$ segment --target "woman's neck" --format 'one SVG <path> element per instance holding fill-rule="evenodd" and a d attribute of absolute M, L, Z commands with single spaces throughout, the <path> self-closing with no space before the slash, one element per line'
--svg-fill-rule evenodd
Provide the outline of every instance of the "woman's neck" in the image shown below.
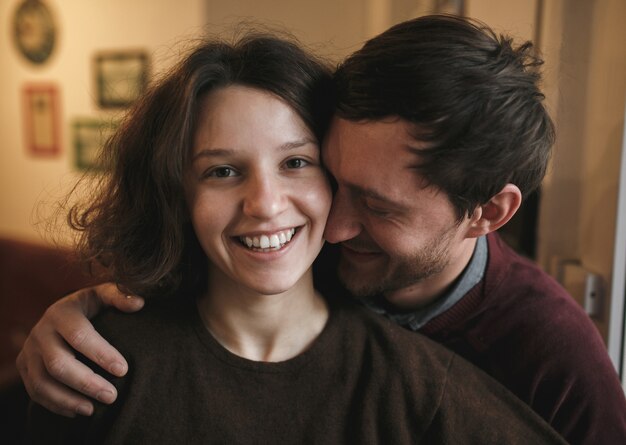
<path fill-rule="evenodd" d="M 328 309 L 324 298 L 313 289 L 312 275 L 309 271 L 295 286 L 284 293 L 273 295 L 264 295 L 242 287 L 228 280 L 212 279 L 207 294 L 198 300 L 198 310 L 203 321 L 208 330 L 219 343 L 231 352 L 246 359 L 257 361 L 277 362 L 287 360 L 304 352 L 319 335 L 323 329 L 328 318 Z"/>

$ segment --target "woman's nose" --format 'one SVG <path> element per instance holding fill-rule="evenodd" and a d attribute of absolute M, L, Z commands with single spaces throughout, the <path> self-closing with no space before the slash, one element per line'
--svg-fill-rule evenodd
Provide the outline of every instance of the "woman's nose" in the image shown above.
<path fill-rule="evenodd" d="M 269 176 L 262 177 L 256 176 L 252 176 L 248 181 L 245 191 L 243 210 L 247 216 L 259 219 L 269 219 L 281 213 L 286 209 L 288 201 L 287 191 L 279 179 Z"/>

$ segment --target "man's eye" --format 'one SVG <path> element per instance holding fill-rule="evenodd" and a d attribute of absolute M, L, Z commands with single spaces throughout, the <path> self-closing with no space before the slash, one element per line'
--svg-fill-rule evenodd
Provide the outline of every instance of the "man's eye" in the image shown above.
<path fill-rule="evenodd" d="M 366 210 L 373 215 L 379 217 L 384 217 L 388 216 L 391 212 L 387 209 L 384 209 L 366 202 L 364 204 Z"/>
<path fill-rule="evenodd" d="M 292 158 L 294 159 L 290 159 L 285 162 L 286 167 L 290 169 L 297 169 L 305 167 L 309 163 L 305 160 L 300 158 Z"/>
<path fill-rule="evenodd" d="M 390 212 L 386 210 L 371 208 L 372 207 L 368 207 L 367 210 L 372 214 L 378 217 L 384 217 L 388 216 Z"/>
<path fill-rule="evenodd" d="M 238 174 L 234 169 L 230 167 L 223 166 L 221 167 L 217 167 L 212 169 L 207 172 L 205 176 L 208 177 L 213 177 L 222 178 L 226 177 L 237 176 Z"/>

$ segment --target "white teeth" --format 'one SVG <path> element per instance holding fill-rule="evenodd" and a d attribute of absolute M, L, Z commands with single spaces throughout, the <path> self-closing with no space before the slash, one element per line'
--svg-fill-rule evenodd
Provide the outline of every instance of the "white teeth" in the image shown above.
<path fill-rule="evenodd" d="M 269 239 L 269 243 L 272 248 L 276 248 L 280 247 L 280 243 L 279 238 L 277 235 L 273 234 L 274 235 L 271 235 Z"/>
<path fill-rule="evenodd" d="M 262 235 L 260 238 L 260 245 L 259 247 L 263 249 L 267 248 L 270 246 L 270 242 L 268 237 L 266 235 Z"/>
<path fill-rule="evenodd" d="M 241 237 L 239 238 L 242 243 L 249 248 L 256 249 L 269 250 L 270 248 L 273 250 L 277 250 L 281 248 L 286 244 L 290 242 L 295 232 L 295 228 L 293 228 L 288 230 L 279 232 L 268 236 L 264 235 L 252 237 Z"/>

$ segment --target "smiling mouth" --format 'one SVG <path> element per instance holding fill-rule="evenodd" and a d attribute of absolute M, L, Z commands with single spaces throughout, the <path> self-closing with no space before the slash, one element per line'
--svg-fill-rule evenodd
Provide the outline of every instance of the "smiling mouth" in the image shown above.
<path fill-rule="evenodd" d="M 296 228 L 292 228 L 267 235 L 253 236 L 254 237 L 242 236 L 237 237 L 241 245 L 252 251 L 261 252 L 267 252 L 279 250 L 291 242 L 292 239 L 298 229 Z"/>
<path fill-rule="evenodd" d="M 350 246 L 345 243 L 342 243 L 341 246 L 342 248 L 350 253 L 362 255 L 375 255 L 380 253 L 380 251 L 374 249 L 358 246 Z"/>
<path fill-rule="evenodd" d="M 367 261 L 380 258 L 382 252 L 369 249 L 356 249 L 351 247 L 344 244 L 341 250 L 343 257 L 349 259 L 349 261 L 357 261 L 355 262 Z"/>

